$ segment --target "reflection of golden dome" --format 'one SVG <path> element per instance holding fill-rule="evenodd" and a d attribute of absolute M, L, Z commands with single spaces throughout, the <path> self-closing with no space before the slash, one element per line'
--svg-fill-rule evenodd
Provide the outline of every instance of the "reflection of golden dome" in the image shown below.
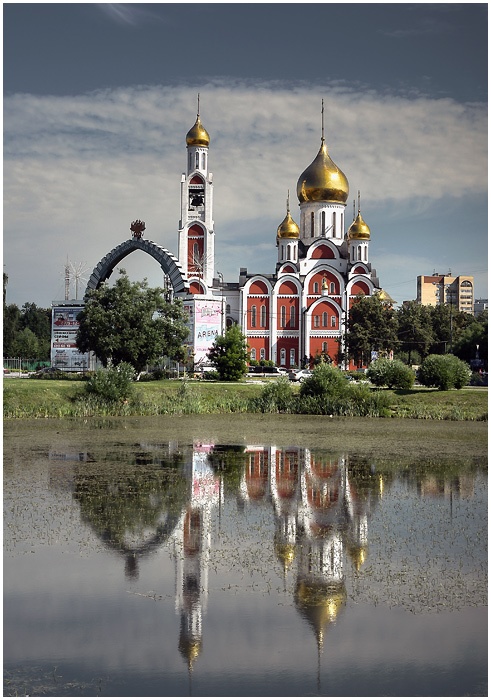
<path fill-rule="evenodd" d="M 300 176 L 297 183 L 297 195 L 300 203 L 307 202 L 335 202 L 346 203 L 349 192 L 349 185 L 346 177 L 343 173 L 330 158 L 324 138 L 322 138 L 319 152 L 314 160 Z"/>
<path fill-rule="evenodd" d="M 179 650 L 184 658 L 188 661 L 189 668 L 191 668 L 194 661 L 198 656 L 201 652 L 202 644 L 201 640 L 196 640 L 181 639 L 179 645 Z"/>
<path fill-rule="evenodd" d="M 362 217 L 359 210 L 357 216 L 351 225 L 348 230 L 348 240 L 370 240 L 370 230 L 368 226 Z"/>
<path fill-rule="evenodd" d="M 335 586 L 331 586 L 324 584 L 314 584 L 300 581 L 297 586 L 295 599 L 297 606 L 302 614 L 312 626 L 315 632 L 318 643 L 322 646 L 325 625 L 335 623 L 342 608 L 346 604 L 347 594 L 344 584 L 340 583 Z"/>
<path fill-rule="evenodd" d="M 286 570 L 290 566 L 293 561 L 295 557 L 295 546 L 291 544 L 283 544 L 275 543 L 275 549 L 276 555 L 279 561 L 283 564 Z"/>
<path fill-rule="evenodd" d="M 203 146 L 208 147 L 210 142 L 210 138 L 208 133 L 201 123 L 200 118 L 198 113 L 194 126 L 187 132 L 186 138 L 186 142 L 187 146 Z"/>
<path fill-rule="evenodd" d="M 360 545 L 361 546 L 353 546 L 348 549 L 349 554 L 357 572 L 359 572 L 366 559 L 367 555 L 367 548 Z"/>

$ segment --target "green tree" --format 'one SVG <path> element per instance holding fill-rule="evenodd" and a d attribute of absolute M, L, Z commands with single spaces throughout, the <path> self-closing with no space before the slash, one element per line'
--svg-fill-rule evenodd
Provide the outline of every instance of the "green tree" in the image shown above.
<path fill-rule="evenodd" d="M 372 350 L 379 352 L 387 352 L 397 347 L 397 321 L 391 304 L 380 299 L 378 295 L 368 296 L 359 295 L 356 299 L 349 313 L 347 339 L 348 355 L 360 365 L 369 363 Z"/>
<path fill-rule="evenodd" d="M 4 357 L 14 357 L 14 348 L 13 344 L 17 334 L 20 329 L 20 311 L 16 304 L 12 304 L 4 306 L 3 323 L 3 353 Z"/>
<path fill-rule="evenodd" d="M 463 331 L 474 319 L 473 315 L 457 311 L 453 305 L 447 304 L 440 304 L 433 307 L 429 307 L 434 336 L 434 340 L 429 349 L 430 354 L 444 354 L 453 352 L 454 344 L 457 343 L 460 336 Z"/>
<path fill-rule="evenodd" d="M 452 354 L 440 355 L 433 354 L 428 356 L 423 362 L 418 373 L 418 378 L 421 384 L 430 387 L 436 387 L 440 390 L 448 390 L 452 388 L 460 389 L 468 383 L 471 376 L 471 372 L 469 366 L 464 362 Z"/>
<path fill-rule="evenodd" d="M 479 359 L 483 361 L 485 366 L 487 366 L 488 356 L 488 312 L 484 311 L 472 320 L 466 328 L 462 330 L 453 346 L 453 351 L 455 355 L 466 362 L 470 362 L 477 359 L 477 355 L 479 355 Z"/>
<path fill-rule="evenodd" d="M 155 361 L 165 355 L 173 359 L 182 359 L 184 354 L 182 346 L 188 334 L 187 317 L 179 300 L 170 303 L 165 300 L 163 288 L 149 288 L 146 279 L 142 282 L 131 282 L 124 271 L 120 269 L 120 276 L 112 288 L 105 284 L 99 288 L 88 293 L 84 309 L 78 316 L 80 324 L 77 334 L 77 346 L 81 352 L 93 352 L 106 368 L 110 362 L 114 367 L 122 362 L 130 363 L 138 375 L 147 364 Z"/>
<path fill-rule="evenodd" d="M 11 346 L 12 355 L 15 357 L 39 359 L 39 342 L 37 337 L 28 327 L 17 332 L 14 340 Z"/>
<path fill-rule="evenodd" d="M 398 350 L 401 353 L 407 353 L 407 364 L 411 366 L 412 360 L 412 355 L 416 353 L 423 358 L 427 355 L 431 346 L 434 341 L 434 335 L 430 307 L 418 303 L 413 300 L 402 306 L 396 313 L 396 317 L 398 329 L 397 333 L 399 341 Z"/>
<path fill-rule="evenodd" d="M 238 325 L 232 325 L 227 329 L 223 335 L 217 336 L 207 355 L 210 361 L 217 371 L 221 380 L 226 381 L 236 381 L 242 378 L 247 372 L 247 360 L 248 356 L 247 349 L 246 338 L 241 331 Z"/>

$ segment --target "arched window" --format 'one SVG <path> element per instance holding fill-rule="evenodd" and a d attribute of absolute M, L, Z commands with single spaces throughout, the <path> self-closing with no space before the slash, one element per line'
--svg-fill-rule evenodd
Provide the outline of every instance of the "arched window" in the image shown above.
<path fill-rule="evenodd" d="M 314 212 L 311 212 L 311 236 L 314 237 Z"/>
<path fill-rule="evenodd" d="M 250 354 L 250 359 L 255 361 L 256 359 L 256 349 L 254 348 L 252 348 Z"/>
<path fill-rule="evenodd" d="M 367 246 L 365 246 L 364 249 L 364 259 L 366 263 L 367 261 Z"/>
<path fill-rule="evenodd" d="M 230 314 L 230 310 L 231 310 L 230 304 L 226 304 L 226 314 L 228 315 Z"/>
<path fill-rule="evenodd" d="M 335 328 L 336 326 L 336 316 L 334 315 L 332 316 L 331 317 L 331 327 Z"/>
<path fill-rule="evenodd" d="M 314 294 L 318 294 L 319 292 L 319 287 L 318 282 L 314 282 L 313 285 L 313 292 Z"/>
<path fill-rule="evenodd" d="M 316 328 L 320 327 L 320 316 L 318 315 L 314 315 L 314 327 Z"/>
<path fill-rule="evenodd" d="M 335 288 L 335 284 L 336 283 L 332 282 L 330 284 L 330 292 L 331 294 L 335 294 L 336 290 Z"/>
<path fill-rule="evenodd" d="M 251 326 L 252 328 L 256 327 L 256 307 L 254 304 L 251 308 Z"/>
<path fill-rule="evenodd" d="M 295 327 L 296 319 L 296 310 L 294 305 L 293 304 L 290 308 L 290 326 L 291 328 Z"/>
<path fill-rule="evenodd" d="M 327 342 L 323 342 L 322 345 L 322 352 L 327 354 L 328 346 Z"/>
<path fill-rule="evenodd" d="M 290 260 L 291 258 L 291 247 L 289 244 L 287 247 L 287 259 Z"/>
<path fill-rule="evenodd" d="M 280 353 L 280 365 L 284 366 L 286 363 L 286 350 L 285 348 L 281 348 Z"/>
<path fill-rule="evenodd" d="M 205 170 L 206 168 L 206 155 L 203 151 L 202 158 L 202 170 Z"/>
<path fill-rule="evenodd" d="M 323 312 L 322 317 L 322 325 L 323 327 L 327 327 L 328 325 L 328 316 L 327 312 Z"/>
<path fill-rule="evenodd" d="M 286 326 L 286 306 L 282 305 L 280 311 L 280 327 L 283 328 Z"/>
<path fill-rule="evenodd" d="M 265 348 L 261 348 L 260 351 L 260 360 L 264 360 L 265 358 Z"/>
<path fill-rule="evenodd" d="M 189 170 L 193 169 L 192 168 L 192 154 L 193 153 L 189 152 Z"/>
<path fill-rule="evenodd" d="M 322 211 L 321 216 L 321 234 L 324 238 L 326 235 L 326 230 L 325 215 L 325 211 Z"/>
<path fill-rule="evenodd" d="M 266 328 L 266 305 L 262 304 L 260 308 L 260 326 L 264 328 L 265 326 Z"/>
<path fill-rule="evenodd" d="M 290 367 L 294 366 L 295 364 L 295 349 L 291 348 L 290 351 Z"/>
<path fill-rule="evenodd" d="M 362 260 L 361 252 L 362 250 L 362 246 L 360 245 L 358 245 L 358 247 L 357 251 L 358 255 L 357 259 L 360 261 Z"/>
<path fill-rule="evenodd" d="M 198 168 L 199 168 L 199 152 L 196 152 L 195 167 Z"/>

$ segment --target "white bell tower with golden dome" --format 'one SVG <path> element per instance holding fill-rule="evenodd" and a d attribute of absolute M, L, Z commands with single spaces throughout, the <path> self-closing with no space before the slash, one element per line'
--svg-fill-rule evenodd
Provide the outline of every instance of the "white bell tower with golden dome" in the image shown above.
<path fill-rule="evenodd" d="M 315 159 L 300 176 L 297 183 L 297 196 L 299 201 L 301 214 L 300 227 L 300 238 L 306 245 L 310 245 L 315 239 L 322 238 L 331 239 L 336 245 L 340 245 L 344 242 L 345 210 L 346 203 L 349 193 L 349 186 L 347 178 L 330 157 L 324 137 L 324 104 L 322 100 L 322 125 L 321 146 Z"/>
<path fill-rule="evenodd" d="M 196 122 L 186 135 L 187 157 L 187 167 L 181 178 L 181 215 L 179 225 L 179 260 L 190 281 L 191 294 L 207 294 L 213 283 L 214 273 L 214 232 L 213 209 L 213 177 L 209 169 L 209 148 L 210 138 L 200 119 L 198 94 L 198 106 Z"/>

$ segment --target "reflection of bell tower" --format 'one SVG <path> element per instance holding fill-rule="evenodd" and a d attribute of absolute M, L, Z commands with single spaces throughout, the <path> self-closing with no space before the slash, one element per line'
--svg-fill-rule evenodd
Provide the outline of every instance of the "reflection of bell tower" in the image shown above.
<path fill-rule="evenodd" d="M 198 97 L 198 110 L 195 124 L 188 132 L 186 137 L 187 153 L 187 168 L 181 179 L 181 216 L 179 226 L 179 261 L 190 281 L 190 291 L 194 294 L 206 294 L 213 283 L 214 271 L 214 233 L 213 210 L 213 180 L 208 168 L 208 153 L 210 138 L 208 133 L 201 123 L 199 111 L 199 94 Z"/>
<path fill-rule="evenodd" d="M 176 586 L 176 610 L 180 617 L 179 650 L 187 662 L 190 670 L 202 647 L 202 616 L 205 611 L 208 594 L 208 570 L 211 548 L 211 519 L 213 506 L 219 502 L 219 482 L 208 463 L 208 447 L 200 445 L 193 449 L 192 461 L 190 471 L 190 495 L 188 504 L 182 513 L 175 534 Z"/>

